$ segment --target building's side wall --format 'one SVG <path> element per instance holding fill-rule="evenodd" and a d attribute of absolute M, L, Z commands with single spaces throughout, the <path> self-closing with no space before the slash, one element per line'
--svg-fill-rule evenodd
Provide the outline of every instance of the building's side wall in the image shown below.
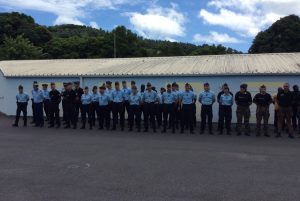
<path fill-rule="evenodd" d="M 88 77 L 82 79 L 82 86 L 87 86 L 91 87 L 95 85 L 99 86 L 103 83 L 108 80 L 115 82 L 125 80 L 128 82 L 128 86 L 130 86 L 130 81 L 135 80 L 138 86 L 150 82 L 158 88 L 164 86 L 168 83 L 176 82 L 179 83 L 182 89 L 184 85 L 187 82 L 191 83 L 197 95 L 203 89 L 202 85 L 206 82 L 210 83 L 212 91 L 213 91 L 217 94 L 219 92 L 221 85 L 225 82 L 229 84 L 230 88 L 233 93 L 237 92 L 241 83 L 248 83 L 249 89 L 253 96 L 258 92 L 258 87 L 264 83 L 268 88 L 268 91 L 272 94 L 276 92 L 278 87 L 282 85 L 284 82 L 288 82 L 292 85 L 299 84 L 300 76 L 227 76 L 193 77 L 177 77 L 144 77 L 122 78 L 92 78 Z M 32 87 L 32 82 L 37 81 L 40 83 L 45 83 L 56 82 L 58 86 L 58 90 L 62 88 L 62 83 L 64 82 L 80 80 L 80 78 L 5 78 L 0 76 L 0 82 L 1 86 L 0 97 L 0 111 L 10 115 L 15 115 L 15 97 L 18 85 L 21 84 L 24 86 L 26 92 L 30 94 Z M 218 104 L 214 104 L 214 121 L 216 122 L 218 118 Z M 251 106 L 252 113 L 251 122 L 255 123 L 255 105 Z M 197 117 L 200 121 L 200 104 L 197 102 Z M 273 106 L 271 106 L 271 117 L 270 122 L 272 122 L 274 113 L 273 110 Z M 235 104 L 233 110 L 233 121 L 236 122 L 235 111 Z M 31 115 L 31 109 L 29 106 L 29 115 Z"/>

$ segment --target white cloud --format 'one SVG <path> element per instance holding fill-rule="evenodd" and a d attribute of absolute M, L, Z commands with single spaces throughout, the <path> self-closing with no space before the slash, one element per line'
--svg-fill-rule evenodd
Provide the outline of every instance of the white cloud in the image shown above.
<path fill-rule="evenodd" d="M 232 37 L 225 33 L 224 34 L 213 31 L 212 32 L 211 30 L 210 35 L 204 35 L 198 34 L 194 35 L 194 41 L 197 42 L 202 42 L 210 44 L 218 44 L 241 43 L 242 41 L 236 38 Z"/>
<path fill-rule="evenodd" d="M 98 24 L 94 21 L 91 21 L 90 24 L 91 27 L 96 29 L 100 29 L 99 28 Z"/>
<path fill-rule="evenodd" d="M 46 12 L 51 13 L 57 16 L 57 18 L 54 22 L 54 24 L 63 24 L 70 23 L 80 25 L 84 24 L 81 19 L 88 17 L 91 10 L 111 9 L 115 9 L 119 6 L 125 4 L 133 4 L 137 3 L 143 0 L 0 0 L 0 6 L 10 9 L 17 9 L 21 11 L 24 10 L 33 10 Z"/>
<path fill-rule="evenodd" d="M 258 32 L 264 29 L 269 26 L 281 17 L 292 14 L 300 15 L 300 0 L 210 0 L 207 5 L 209 9 L 201 9 L 199 13 L 199 17 L 204 20 L 202 21 L 208 24 L 222 26 L 234 31 L 240 35 L 246 37 L 251 37 L 255 36 Z M 213 11 L 210 9 L 213 8 Z"/>
<path fill-rule="evenodd" d="M 146 10 L 146 13 L 142 13 L 136 12 L 125 13 L 126 16 L 128 16 L 131 24 L 138 33 L 147 38 L 164 39 L 169 39 L 173 37 L 181 37 L 185 35 L 185 29 L 184 25 L 186 20 L 186 18 L 184 14 L 177 10 L 177 4 L 171 4 L 171 8 L 166 8 L 155 6 Z"/>

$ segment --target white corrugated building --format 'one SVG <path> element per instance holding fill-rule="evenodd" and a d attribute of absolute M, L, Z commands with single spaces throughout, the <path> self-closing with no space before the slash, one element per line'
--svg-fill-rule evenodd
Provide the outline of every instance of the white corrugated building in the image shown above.
<path fill-rule="evenodd" d="M 164 86 L 168 83 L 177 82 L 183 88 L 185 82 L 191 83 L 197 95 L 202 89 L 202 84 L 206 82 L 210 83 L 212 91 L 218 93 L 223 83 L 228 83 L 232 92 L 238 91 L 241 83 L 247 83 L 250 91 L 253 95 L 258 92 L 258 87 L 263 84 L 267 86 L 269 92 L 274 93 L 284 82 L 288 82 L 292 85 L 299 84 L 300 72 L 300 53 L 279 53 L 277 54 L 252 54 L 230 55 L 195 56 L 181 57 L 163 57 L 141 58 L 93 59 L 74 59 L 52 60 L 0 61 L 0 111 L 8 115 L 15 115 L 15 96 L 17 92 L 17 87 L 21 84 L 25 87 L 25 91 L 30 94 L 33 80 L 42 83 L 57 82 L 58 88 L 62 88 L 62 83 L 66 81 L 81 81 L 81 85 L 91 87 L 95 85 L 99 86 L 104 82 L 108 80 L 115 81 L 120 81 L 125 80 L 129 82 L 134 79 L 138 85 L 145 83 L 150 82 L 158 88 Z M 217 121 L 217 103 L 214 106 L 214 121 Z M 252 123 L 255 118 L 255 106 L 252 106 Z M 197 108 L 199 119 L 199 112 L 200 104 Z M 31 114 L 30 107 L 29 108 L 29 114 Z"/>

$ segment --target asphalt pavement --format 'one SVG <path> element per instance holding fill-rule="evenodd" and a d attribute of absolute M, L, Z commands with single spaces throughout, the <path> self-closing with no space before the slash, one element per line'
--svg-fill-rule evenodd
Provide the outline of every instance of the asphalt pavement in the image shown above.
<path fill-rule="evenodd" d="M 300 201 L 300 138 L 290 139 L 285 135 L 281 139 L 250 136 L 203 135 L 147 133 L 89 130 L 73 130 L 24 127 L 12 128 L 13 118 L 0 117 L 0 201 Z"/>

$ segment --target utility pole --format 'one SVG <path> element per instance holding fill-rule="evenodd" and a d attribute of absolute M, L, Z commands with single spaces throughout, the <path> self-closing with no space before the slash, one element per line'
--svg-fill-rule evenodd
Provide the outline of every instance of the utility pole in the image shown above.
<path fill-rule="evenodd" d="M 116 44 L 116 34 L 114 31 L 114 58 L 118 57 L 117 56 L 117 50 L 116 47 L 117 49 Z"/>

